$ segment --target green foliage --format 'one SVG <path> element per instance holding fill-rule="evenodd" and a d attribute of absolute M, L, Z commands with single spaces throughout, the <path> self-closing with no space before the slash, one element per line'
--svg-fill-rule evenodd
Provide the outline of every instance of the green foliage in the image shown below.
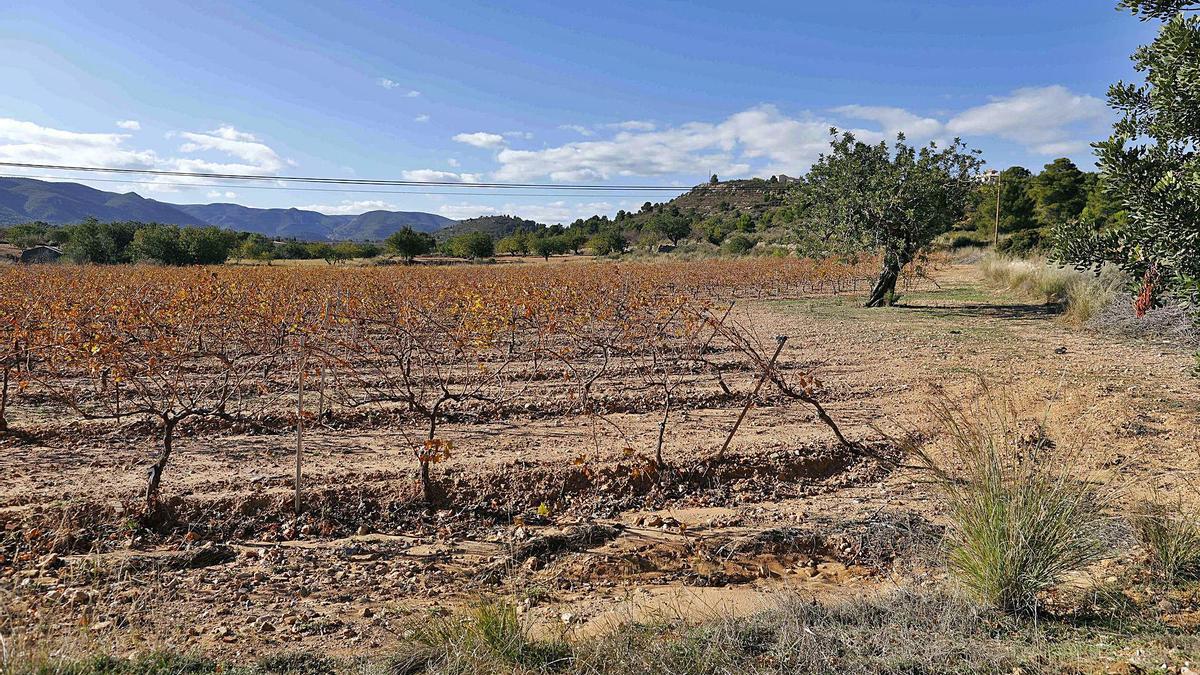
<path fill-rule="evenodd" d="M 68 240 L 63 247 L 64 256 L 77 263 L 110 264 L 124 263 L 129 261 L 128 248 L 134 238 L 135 224 L 122 222 L 112 223 L 102 223 L 92 217 L 72 228 Z"/>
<path fill-rule="evenodd" d="M 414 231 L 411 227 L 404 227 L 389 236 L 384 242 L 384 246 L 387 251 L 410 262 L 417 256 L 427 254 L 435 248 L 435 241 L 430 235 Z"/>
<path fill-rule="evenodd" d="M 263 236 L 256 234 L 252 234 L 243 240 L 234 255 L 239 259 L 244 260 L 268 261 L 275 259 L 275 251 L 272 241 Z"/>
<path fill-rule="evenodd" d="M 963 219 L 977 186 L 974 177 L 981 164 L 976 152 L 968 152 L 959 139 L 943 150 L 931 145 L 918 149 L 907 144 L 902 134 L 891 148 L 885 143 L 870 145 L 857 141 L 852 134 L 847 133 L 831 141 L 831 151 L 819 159 L 804 182 L 801 194 L 810 218 L 828 233 L 832 242 L 846 252 L 879 251 L 885 257 L 880 278 L 867 303 L 868 307 L 881 304 L 887 294 L 894 292 L 900 270 L 928 248 L 933 239 Z"/>
<path fill-rule="evenodd" d="M 1023 434 L 1010 402 L 986 395 L 980 407 L 966 412 L 945 401 L 935 405 L 931 412 L 950 443 L 948 452 L 936 459 L 914 442 L 907 446 L 947 497 L 950 523 L 949 567 L 960 582 L 979 600 L 1007 612 L 1036 613 L 1040 593 L 1059 583 L 1063 577 L 1100 559 L 1105 551 L 1102 535 L 1107 522 L 1101 497 L 1089 486 L 1077 463 L 1061 452 L 1036 423 L 1033 432 Z"/>
<path fill-rule="evenodd" d="M 722 252 L 731 255 L 740 255 L 748 252 L 753 249 L 756 243 L 755 241 L 741 234 L 737 234 L 728 238 L 721 247 Z"/>
<path fill-rule="evenodd" d="M 1014 232 L 1037 227 L 1035 199 L 1029 194 L 1033 176 L 1026 168 L 1015 166 L 1000 172 L 1000 233 Z M 970 227 L 977 232 L 990 238 L 994 231 L 996 223 L 996 196 L 997 184 L 993 182 L 980 184 L 973 195 L 970 222 Z"/>
<path fill-rule="evenodd" d="M 1117 6 L 1122 9 L 1129 9 L 1133 14 L 1138 15 L 1144 20 L 1155 18 L 1162 19 L 1167 19 L 1184 11 L 1200 9 L 1200 5 L 1193 0 L 1123 0 Z"/>
<path fill-rule="evenodd" d="M 1109 139 L 1095 145 L 1106 188 L 1113 201 L 1124 205 L 1125 218 L 1100 230 L 1087 221 L 1063 223 L 1054 230 L 1055 254 L 1061 260 L 1084 267 L 1111 261 L 1136 279 L 1144 279 L 1144 292 L 1156 303 L 1165 292 L 1196 301 L 1200 295 L 1200 157 L 1195 150 L 1200 139 L 1200 17 L 1184 15 L 1180 10 L 1197 7 L 1194 3 L 1153 0 L 1130 0 L 1122 5 L 1145 18 L 1164 19 L 1156 40 L 1139 48 L 1133 56 L 1135 68 L 1146 76 L 1143 84 L 1116 83 L 1108 92 L 1109 105 L 1121 115 Z"/>
<path fill-rule="evenodd" d="M 454 256 L 472 259 L 492 257 L 495 251 L 493 239 L 488 235 L 482 232 L 472 232 L 449 238 L 447 242 L 447 250 Z"/>
<path fill-rule="evenodd" d="M 531 239 L 530 248 L 533 253 L 548 260 L 551 255 L 563 254 L 570 250 L 567 239 L 562 235 L 557 236 L 539 237 Z"/>
<path fill-rule="evenodd" d="M 529 235 L 523 232 L 518 232 L 500 239 L 496 244 L 495 251 L 499 254 L 517 254 L 524 255 L 530 253 L 530 239 Z"/>
<path fill-rule="evenodd" d="M 1042 230 L 1038 229 L 1026 229 L 1018 232 L 1000 241 L 997 250 L 1000 254 L 1022 257 L 1041 252 L 1046 248 L 1048 242 Z"/>
<path fill-rule="evenodd" d="M 592 251 L 593 254 L 597 256 L 623 252 L 626 244 L 624 237 L 618 232 L 611 230 L 598 233 L 589 239 L 587 245 Z"/>
<path fill-rule="evenodd" d="M 1082 213 L 1088 198 L 1088 177 L 1069 158 L 1059 158 L 1046 165 L 1042 173 L 1032 179 L 1029 191 L 1034 200 L 1037 217 L 1040 223 L 1047 226 L 1053 226 L 1077 217 Z"/>

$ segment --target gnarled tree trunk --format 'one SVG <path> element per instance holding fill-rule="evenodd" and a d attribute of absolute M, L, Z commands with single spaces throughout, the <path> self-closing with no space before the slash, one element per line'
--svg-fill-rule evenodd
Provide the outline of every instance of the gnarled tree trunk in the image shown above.
<path fill-rule="evenodd" d="M 178 419 L 166 418 L 163 423 L 162 448 L 158 460 L 149 468 L 149 477 L 146 496 L 147 508 L 147 514 L 150 514 L 157 503 L 162 474 L 170 458 L 173 446 L 173 436 Z"/>
<path fill-rule="evenodd" d="M 911 257 L 903 254 L 885 253 L 883 259 L 879 278 L 874 286 L 868 299 L 864 306 L 869 308 L 887 306 L 894 299 L 896 286 L 903 267 L 911 261 Z"/>

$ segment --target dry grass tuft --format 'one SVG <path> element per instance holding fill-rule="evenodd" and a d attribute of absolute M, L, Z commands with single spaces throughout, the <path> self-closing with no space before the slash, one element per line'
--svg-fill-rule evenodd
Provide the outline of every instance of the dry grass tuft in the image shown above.
<path fill-rule="evenodd" d="M 1077 461 L 1048 438 L 1039 423 L 1022 428 L 1011 402 L 993 395 L 985 386 L 982 398 L 967 411 L 946 400 L 934 405 L 932 412 L 950 445 L 944 458 L 933 457 L 921 444 L 909 443 L 907 448 L 947 497 L 950 517 L 948 564 L 957 579 L 979 600 L 1007 612 L 1036 613 L 1040 593 L 1058 584 L 1065 575 L 1099 560 L 1105 552 L 1104 535 L 1110 521 L 1106 507 L 1114 495 L 1102 493 L 1088 484 Z"/>
<path fill-rule="evenodd" d="M 1149 556 L 1150 567 L 1166 581 L 1173 582 L 1184 579 L 1200 579 L 1200 510 L 1177 500 L 1169 506 L 1162 503 L 1146 503 L 1132 519 L 1134 531 Z"/>

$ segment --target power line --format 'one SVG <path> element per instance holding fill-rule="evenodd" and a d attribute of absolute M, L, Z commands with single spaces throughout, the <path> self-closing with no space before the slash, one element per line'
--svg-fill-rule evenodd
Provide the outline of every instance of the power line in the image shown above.
<path fill-rule="evenodd" d="M 582 195 L 567 193 L 483 192 L 448 191 L 395 190 L 273 186 L 263 185 L 174 182 L 86 177 L 74 179 L 117 184 L 154 185 L 187 188 L 211 188 L 317 192 L 328 193 L 396 195 L 396 194 L 415 195 L 492 196 L 515 197 L 568 197 L 583 198 L 592 196 L 610 198 L 644 196 L 636 194 L 606 193 L 591 195 Z M 0 174 L 0 178 L 27 178 L 45 180 L 64 180 L 72 177 L 6 173 Z"/>
<path fill-rule="evenodd" d="M 193 172 L 105 167 L 56 165 L 15 162 L 0 162 L 0 166 L 57 171 L 91 172 L 247 181 L 268 181 L 325 184 L 376 186 L 425 186 L 463 188 L 482 188 L 502 190 L 517 189 L 552 189 L 558 191 L 606 192 L 619 191 L 653 192 L 670 191 L 687 191 L 708 186 L 654 185 L 620 185 L 533 183 L 505 183 L 495 182 L 376 179 L 366 179 L 290 176 L 271 176 L 206 172 Z M 725 185 L 720 189 L 742 189 L 761 190 L 786 188 L 786 184 L 767 184 L 759 186 L 743 186 Z"/>

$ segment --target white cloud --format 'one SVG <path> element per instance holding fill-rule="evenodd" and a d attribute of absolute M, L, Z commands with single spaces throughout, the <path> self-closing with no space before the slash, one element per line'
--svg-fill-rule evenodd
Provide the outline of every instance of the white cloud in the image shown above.
<path fill-rule="evenodd" d="M 656 129 L 655 123 L 649 121 L 637 120 L 629 120 L 613 124 L 605 125 L 610 127 L 628 131 L 652 131 Z"/>
<path fill-rule="evenodd" d="M 583 136 L 588 137 L 592 136 L 594 132 L 589 128 L 583 125 L 567 124 L 559 125 L 558 129 L 573 131 Z"/>
<path fill-rule="evenodd" d="M 848 118 L 875 122 L 882 127 L 882 135 L 888 139 L 892 139 L 899 133 L 904 133 L 913 143 L 933 139 L 943 132 L 944 124 L 937 119 L 918 116 L 902 108 L 881 106 L 848 105 L 833 109 L 832 111 Z"/>
<path fill-rule="evenodd" d="M 244 173 L 260 175 L 267 175 L 277 172 L 284 166 L 284 162 L 275 151 L 252 134 L 240 131 L 231 126 L 226 125 L 206 133 L 184 132 L 179 135 L 188 141 L 180 146 L 180 151 L 186 153 L 213 151 L 241 159 L 243 163 L 224 163 L 195 158 L 185 158 L 174 160 L 178 170 L 217 173 Z"/>
<path fill-rule="evenodd" d="M 237 197 L 237 193 L 230 191 L 223 192 L 218 190 L 212 190 L 207 193 L 206 196 L 211 199 L 233 199 Z"/>
<path fill-rule="evenodd" d="M 1093 96 L 1076 94 L 1061 86 L 1054 86 L 1018 89 L 1007 96 L 993 98 L 989 103 L 966 110 L 951 118 L 946 126 L 950 133 L 969 137 L 980 136 L 994 136 L 1018 143 L 1038 154 L 1062 154 L 1073 149 L 1079 150 L 1087 144 L 1080 139 L 1094 136 L 1102 131 L 1112 116 L 1104 101 Z"/>
<path fill-rule="evenodd" d="M 399 208 L 394 204 L 380 200 L 344 200 L 338 204 L 332 205 L 309 205 L 296 207 L 302 210 L 315 211 L 329 215 L 356 215 L 375 210 L 394 210 Z"/>
<path fill-rule="evenodd" d="M 179 156 L 163 156 L 152 150 L 127 147 L 130 134 L 78 132 L 52 128 L 21 120 L 0 118 L 0 161 L 28 163 L 139 169 L 162 169 L 188 172 L 272 174 L 285 164 L 273 150 L 253 135 L 227 125 L 206 133 L 186 132 L 167 135 L 186 139 Z M 148 178 L 136 184 L 122 185 L 119 189 L 155 192 L 172 192 L 188 184 L 206 182 L 201 178 L 165 176 Z M 87 182 L 87 176 L 64 174 L 63 178 Z M 114 189 L 112 184 L 101 186 L 105 189 Z M 231 157 L 238 161 L 227 161 Z"/>
<path fill-rule="evenodd" d="M 456 168 L 460 166 L 460 162 L 454 158 L 447 158 L 447 164 L 451 167 Z"/>
<path fill-rule="evenodd" d="M 153 151 L 132 149 L 124 146 L 129 134 L 76 132 L 46 127 L 30 122 L 0 117 L 0 161 L 31 163 L 126 168 L 153 168 L 161 162 Z"/>
<path fill-rule="evenodd" d="M 430 120 L 430 116 L 427 114 L 420 114 L 414 117 L 413 121 L 419 123 L 425 123 Z"/>
<path fill-rule="evenodd" d="M 119 128 L 132 131 L 140 130 L 141 126 L 139 121 L 135 120 L 122 120 L 116 122 L 116 126 Z"/>
<path fill-rule="evenodd" d="M 506 138 L 515 138 L 528 140 L 533 138 L 534 134 L 530 132 L 516 131 L 507 131 L 502 134 Z"/>
<path fill-rule="evenodd" d="M 474 133 L 459 133 L 452 137 L 454 141 L 482 148 L 492 149 L 502 147 L 505 140 L 503 135 L 485 132 L 476 132 Z"/>
<path fill-rule="evenodd" d="M 607 180 L 618 177 L 688 174 L 698 178 L 714 173 L 730 177 L 749 175 L 753 164 L 780 167 L 776 172 L 800 172 L 828 146 L 828 120 L 795 119 L 785 116 L 775 106 L 763 105 L 735 114 L 717 124 L 693 122 L 676 127 L 644 132 L 622 131 L 609 140 L 581 141 L 535 151 L 504 149 L 498 155 L 500 167 L 495 176 L 499 180 L 526 180 L 545 178 L 557 181 Z"/>
<path fill-rule="evenodd" d="M 395 89 L 401 86 L 400 83 L 385 77 L 381 77 L 376 80 L 378 85 L 386 89 L 390 90 Z"/>
<path fill-rule="evenodd" d="M 479 174 L 450 172 L 431 169 L 419 169 L 417 170 L 406 170 L 401 172 L 403 179 L 411 181 L 438 182 L 480 182 L 481 177 Z"/>

